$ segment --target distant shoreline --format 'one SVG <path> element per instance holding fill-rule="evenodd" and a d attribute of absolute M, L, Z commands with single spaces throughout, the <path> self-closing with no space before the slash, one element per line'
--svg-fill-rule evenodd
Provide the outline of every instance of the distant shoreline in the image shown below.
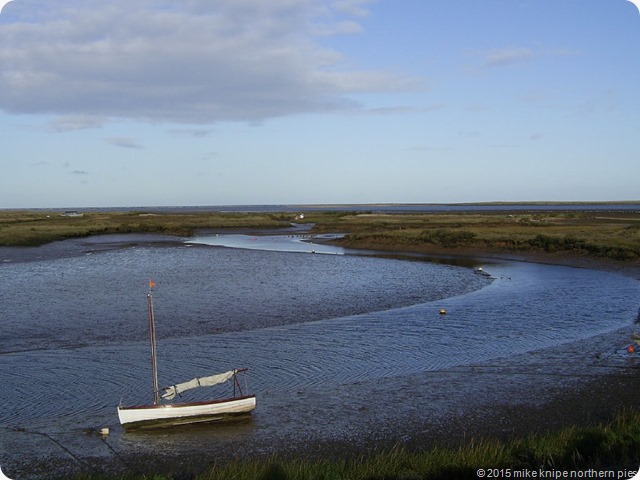
<path fill-rule="evenodd" d="M 632 207 L 640 208 L 640 200 L 625 200 L 613 201 L 519 201 L 509 202 L 505 201 L 440 203 L 428 202 L 420 203 L 386 202 L 364 203 L 302 203 L 280 204 L 257 204 L 197 205 L 172 206 L 168 205 L 148 205 L 109 207 L 101 206 L 71 206 L 49 207 L 0 207 L 0 212 L 62 212 L 70 210 L 92 212 L 156 212 L 160 213 L 175 212 L 277 212 L 289 212 L 330 210 L 343 211 L 381 209 L 389 208 L 395 210 L 400 210 L 404 207 L 410 210 L 423 208 L 425 212 L 449 208 L 462 209 L 467 207 L 472 209 L 483 208 L 490 210 L 492 206 L 504 211 L 512 206 L 518 209 L 525 207 L 544 207 L 544 211 L 551 207 L 611 207 L 619 206 L 627 208 Z"/>
<path fill-rule="evenodd" d="M 640 278 L 640 206 L 630 202 L 624 210 L 611 209 L 611 204 L 600 203 L 598 211 L 585 210 L 584 203 L 576 210 L 541 209 L 499 210 L 416 211 L 412 212 L 389 210 L 377 212 L 354 210 L 329 209 L 303 213 L 288 206 L 281 212 L 217 212 L 209 210 L 190 212 L 129 211 L 89 212 L 74 210 L 72 215 L 56 214 L 52 212 L 14 212 L 0 211 L 0 244 L 5 248 L 18 248 L 51 245 L 36 252 L 22 251 L 20 256 L 41 255 L 71 246 L 56 244 L 61 240 L 76 239 L 78 243 L 97 243 L 91 240 L 102 235 L 122 235 L 139 234 L 148 243 L 162 237 L 164 242 L 191 237 L 198 232 L 269 234 L 278 233 L 285 234 L 293 228 L 306 228 L 309 234 L 344 234 L 343 239 L 331 241 L 340 247 L 388 252 L 398 252 L 444 257 L 500 259 L 563 265 L 619 272 L 634 278 Z"/>

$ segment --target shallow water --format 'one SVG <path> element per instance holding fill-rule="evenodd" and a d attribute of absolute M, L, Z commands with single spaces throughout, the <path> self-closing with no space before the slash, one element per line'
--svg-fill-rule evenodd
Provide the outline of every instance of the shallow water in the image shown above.
<path fill-rule="evenodd" d="M 563 267 L 516 263 L 485 265 L 493 279 L 475 274 L 472 269 L 423 262 L 367 257 L 327 246 L 302 244 L 299 237 L 224 237 L 195 238 L 183 245 L 128 247 L 90 255 L 0 265 L 0 301 L 3 306 L 0 339 L 0 372 L 3 408 L 0 414 L 0 463 L 5 471 L 28 471 L 42 456 L 65 457 L 160 452 L 192 454 L 208 449 L 250 444 L 253 450 L 268 452 L 285 444 L 358 438 L 368 431 L 412 417 L 436 418 L 461 407 L 446 391 L 472 389 L 474 401 L 490 400 L 496 392 L 457 380 L 451 373 L 484 365 L 516 366 L 524 354 L 531 360 L 540 352 L 587 340 L 631 325 L 640 295 L 640 282 L 614 274 Z M 160 383 L 164 385 L 237 367 L 250 368 L 249 386 L 258 396 L 258 408 L 249 424 L 157 434 L 124 434 L 118 425 L 115 407 L 120 401 L 128 404 L 147 403 L 151 395 L 145 297 L 147 279 L 156 281 L 155 304 L 157 321 Z M 81 430 L 111 426 L 108 444 L 84 437 Z M 544 367 L 562 371 L 565 360 L 559 358 Z M 326 255 L 285 251 L 308 247 Z M 260 241 L 259 249 L 223 248 L 219 245 L 242 247 Z M 526 386 L 532 377 L 514 375 L 513 380 Z M 444 375 L 437 389 L 424 386 Z M 381 398 L 395 401 L 385 409 Z M 404 401 L 409 397 L 422 399 L 418 403 Z"/>

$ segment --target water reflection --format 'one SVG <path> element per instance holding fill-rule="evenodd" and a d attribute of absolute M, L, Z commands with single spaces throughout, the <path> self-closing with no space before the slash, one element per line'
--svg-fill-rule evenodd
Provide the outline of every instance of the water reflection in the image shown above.
<path fill-rule="evenodd" d="M 329 245 L 318 242 L 334 239 L 342 237 L 342 235 L 332 234 L 312 235 L 304 233 L 297 233 L 286 235 L 254 235 L 232 234 L 219 234 L 195 236 L 187 240 L 187 244 L 197 244 L 256 250 L 327 254 L 336 254 L 343 255 L 346 250 L 337 246 Z"/>

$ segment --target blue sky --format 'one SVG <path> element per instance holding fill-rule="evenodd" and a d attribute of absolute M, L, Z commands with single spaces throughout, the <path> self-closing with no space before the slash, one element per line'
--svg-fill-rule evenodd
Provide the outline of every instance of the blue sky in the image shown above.
<path fill-rule="evenodd" d="M 181 0 L 13 0 L 0 13 L 0 208 L 318 203 L 442 203 L 498 201 L 592 201 L 640 199 L 640 11 L 628 0 Z"/>

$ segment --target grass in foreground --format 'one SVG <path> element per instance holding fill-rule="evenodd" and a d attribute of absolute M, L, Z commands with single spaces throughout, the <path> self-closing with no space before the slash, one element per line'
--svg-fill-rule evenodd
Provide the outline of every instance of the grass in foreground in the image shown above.
<path fill-rule="evenodd" d="M 512 477 L 516 470 L 584 470 L 588 469 L 607 470 L 637 469 L 640 464 L 640 410 L 627 410 L 618 415 L 614 420 L 597 426 L 580 428 L 572 427 L 553 433 L 533 436 L 508 442 L 490 441 L 474 441 L 457 449 L 439 448 L 420 453 L 409 452 L 400 448 L 370 456 L 349 460 L 282 460 L 275 456 L 267 460 L 254 460 L 215 467 L 209 471 L 185 478 L 194 478 L 198 480 L 309 480 L 440 479 L 477 478 L 477 469 L 509 469 Z M 176 472 L 175 478 L 171 473 L 150 475 L 136 474 L 109 477 L 97 475 L 77 476 L 74 480 L 101 480 L 108 479 L 131 480 L 144 479 L 167 480 L 184 476 L 186 472 Z"/>

